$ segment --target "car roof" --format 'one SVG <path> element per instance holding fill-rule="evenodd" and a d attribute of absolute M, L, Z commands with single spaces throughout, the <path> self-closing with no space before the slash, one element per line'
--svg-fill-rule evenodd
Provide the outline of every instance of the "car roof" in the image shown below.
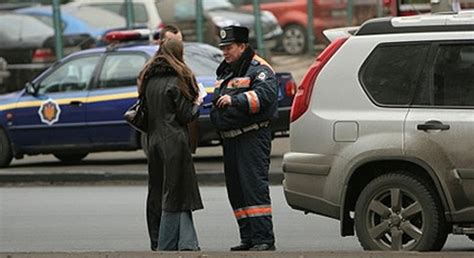
<path fill-rule="evenodd" d="M 462 11 L 458 13 L 450 13 L 430 14 L 410 16 L 400 17 L 389 17 L 373 19 L 370 20 L 361 25 L 360 29 L 354 34 L 356 35 L 392 34 L 397 33 L 426 32 L 438 32 L 461 31 L 474 31 L 474 10 L 470 10 L 468 11 Z"/>
<path fill-rule="evenodd" d="M 127 44 L 129 43 L 123 43 L 125 44 L 120 44 L 115 46 L 111 46 L 101 47 L 83 50 L 75 52 L 69 55 L 68 57 L 74 57 L 79 55 L 95 53 L 116 52 L 135 51 L 144 52 L 150 55 L 152 55 L 157 51 L 158 47 L 159 46 L 153 45 L 146 45 L 142 43 L 133 43 Z"/>

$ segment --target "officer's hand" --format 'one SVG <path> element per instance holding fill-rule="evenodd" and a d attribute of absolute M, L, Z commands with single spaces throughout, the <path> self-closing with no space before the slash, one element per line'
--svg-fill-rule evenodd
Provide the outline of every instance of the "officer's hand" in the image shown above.
<path fill-rule="evenodd" d="M 231 106 L 232 102 L 231 98 L 230 96 L 226 94 L 226 95 L 221 96 L 217 101 L 216 105 L 218 106 L 216 107 L 222 108 L 227 106 Z"/>

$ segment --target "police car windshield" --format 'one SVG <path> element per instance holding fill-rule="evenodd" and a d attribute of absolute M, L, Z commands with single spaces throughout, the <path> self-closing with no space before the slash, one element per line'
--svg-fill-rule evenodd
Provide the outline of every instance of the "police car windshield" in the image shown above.
<path fill-rule="evenodd" d="M 220 62 L 219 63 L 216 59 L 212 59 L 205 56 L 200 55 L 196 53 L 193 53 L 185 55 L 185 60 L 186 64 L 190 66 L 191 70 L 194 72 L 195 76 L 215 76 L 215 72 Z"/>
<path fill-rule="evenodd" d="M 218 66 L 223 59 L 223 55 L 221 50 L 215 47 L 206 44 L 192 43 L 185 43 L 184 54 L 185 61 L 188 66 L 192 69 L 196 76 L 215 76 L 215 72 Z"/>

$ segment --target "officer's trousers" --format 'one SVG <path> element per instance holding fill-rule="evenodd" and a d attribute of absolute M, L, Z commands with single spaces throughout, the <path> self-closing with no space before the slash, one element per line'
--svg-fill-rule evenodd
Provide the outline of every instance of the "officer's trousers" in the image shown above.
<path fill-rule="evenodd" d="M 228 196 L 239 226 L 241 241 L 243 243 L 252 245 L 265 243 L 273 245 L 275 241 L 273 231 L 271 202 L 269 192 L 269 185 L 268 174 L 270 162 L 271 144 L 271 131 L 269 127 L 245 133 L 233 138 L 227 138 L 223 139 L 224 160 L 224 167 Z"/>

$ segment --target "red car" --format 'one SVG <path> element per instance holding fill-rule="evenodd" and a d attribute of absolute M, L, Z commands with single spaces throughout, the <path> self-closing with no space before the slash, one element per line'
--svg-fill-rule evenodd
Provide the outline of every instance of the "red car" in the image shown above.
<path fill-rule="evenodd" d="M 280 46 L 289 54 L 301 54 L 305 52 L 307 48 L 307 0 L 272 0 L 272 2 L 264 1 L 260 5 L 261 10 L 266 10 L 272 12 L 277 19 L 284 32 L 281 38 Z M 347 26 L 347 14 L 345 1 L 339 0 L 313 0 L 313 12 L 314 16 L 313 23 L 314 33 L 316 42 L 325 42 L 324 36 L 322 35 L 322 31 L 328 28 Z M 242 8 L 248 9 L 252 9 L 252 5 L 246 5 Z"/>

